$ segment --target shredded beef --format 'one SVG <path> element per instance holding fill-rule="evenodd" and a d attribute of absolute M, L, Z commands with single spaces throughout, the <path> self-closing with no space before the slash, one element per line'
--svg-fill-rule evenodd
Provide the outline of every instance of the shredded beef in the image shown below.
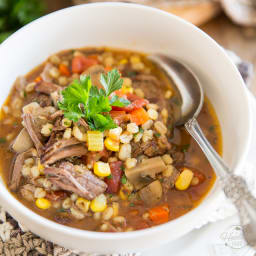
<path fill-rule="evenodd" d="M 32 115 L 33 114 L 23 114 L 23 117 L 24 125 L 28 132 L 37 150 L 39 156 L 41 156 L 43 152 L 43 146 L 42 141 L 43 139 L 40 133 L 37 131 L 34 119 Z"/>
<path fill-rule="evenodd" d="M 163 180 L 162 184 L 163 192 L 166 196 L 166 192 L 167 193 L 169 189 L 173 188 L 177 179 L 179 175 L 179 171 L 174 167 L 173 168 L 173 172 L 171 176 L 169 177 L 164 177 Z"/>
<path fill-rule="evenodd" d="M 44 94 L 39 94 L 37 97 L 37 102 L 39 103 L 40 107 L 43 107 L 52 106 L 52 101 L 50 97 Z"/>
<path fill-rule="evenodd" d="M 74 145 L 58 149 L 59 150 L 54 150 L 53 152 L 49 152 L 45 154 L 42 156 L 41 160 L 43 164 L 47 164 L 49 165 L 54 163 L 60 160 L 68 157 L 81 156 L 85 155 L 87 152 L 85 145 L 81 144 L 76 144 L 78 145 Z"/>
<path fill-rule="evenodd" d="M 49 167 L 44 170 L 45 174 L 49 176 L 49 180 L 54 184 L 55 184 L 62 189 L 68 191 L 76 193 L 81 196 L 89 200 L 93 199 L 97 196 L 105 191 L 107 187 L 106 183 L 98 178 L 88 170 L 84 169 L 83 173 L 76 172 L 73 165 L 68 162 L 63 162 L 58 168 L 54 167 Z"/>
<path fill-rule="evenodd" d="M 38 83 L 35 87 L 35 91 L 41 93 L 45 93 L 43 94 L 49 95 L 54 92 L 62 89 L 61 88 L 61 87 L 53 83 L 49 82 L 41 81 L 43 82 Z"/>
<path fill-rule="evenodd" d="M 9 186 L 12 191 L 16 191 L 18 188 L 19 187 L 22 175 L 22 169 L 25 159 L 31 156 L 32 156 L 32 151 L 30 148 L 29 150 L 24 152 L 17 155 L 15 160 L 14 163 L 13 170 L 11 175 L 10 184 Z"/>

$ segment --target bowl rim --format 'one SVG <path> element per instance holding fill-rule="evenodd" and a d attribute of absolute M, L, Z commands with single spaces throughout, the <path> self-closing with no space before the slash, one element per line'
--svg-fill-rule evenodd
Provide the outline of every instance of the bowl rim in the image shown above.
<path fill-rule="evenodd" d="M 72 235 L 74 237 L 82 237 L 91 239 L 106 240 L 121 240 L 138 237 L 163 231 L 168 231 L 170 226 L 177 225 L 182 225 L 184 219 L 194 219 L 199 211 L 201 215 L 209 211 L 204 203 L 207 195 L 198 206 L 182 216 L 163 224 L 144 229 L 131 232 L 121 232 L 115 233 L 92 231 L 84 230 L 63 225 L 50 220 L 34 212 L 18 201 L 7 188 L 4 183 L 0 183 L 0 187 L 2 186 L 4 190 L 0 190 L 0 195 L 7 204 L 13 205 L 17 212 L 21 212 L 22 215 L 29 216 L 33 221 L 42 225 L 46 228 L 53 229 L 59 232 Z M 242 78 L 234 63 L 230 59 L 222 47 L 204 32 L 192 24 L 181 18 L 162 10 L 140 4 L 115 2 L 107 2 L 103 3 L 89 3 L 65 8 L 43 16 L 26 25 L 17 31 L 4 41 L 0 46 L 1 49 L 22 32 L 30 27 L 42 22 L 50 16 L 58 16 L 70 12 L 74 9 L 87 8 L 108 7 L 121 7 L 139 9 L 141 10 L 166 16 L 181 23 L 185 26 L 189 26 L 192 32 L 198 34 L 203 40 L 207 40 L 209 44 L 218 49 L 219 52 L 233 70 L 233 75 L 235 75 L 237 80 L 240 80 L 240 84 L 244 87 L 243 93 L 245 98 L 247 98 L 248 120 L 248 132 L 244 148 L 244 152 L 241 157 L 235 168 L 240 168 L 244 161 L 248 152 L 252 135 L 252 111 L 249 105 L 248 92 L 247 92 Z M 212 191 L 215 186 L 214 185 L 208 194 Z"/>

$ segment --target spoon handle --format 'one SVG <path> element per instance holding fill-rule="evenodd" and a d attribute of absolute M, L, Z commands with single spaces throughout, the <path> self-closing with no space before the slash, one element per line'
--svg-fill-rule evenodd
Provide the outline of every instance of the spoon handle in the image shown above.
<path fill-rule="evenodd" d="M 218 177 L 223 179 L 227 177 L 228 174 L 230 174 L 230 170 L 228 166 L 226 165 L 217 152 L 216 152 L 207 139 L 204 135 L 196 119 L 192 117 L 192 119 L 185 123 L 185 128 L 196 141 L 201 148 L 205 155 L 216 172 Z"/>
<path fill-rule="evenodd" d="M 236 207 L 240 218 L 240 222 L 243 229 L 244 237 L 247 243 L 252 247 L 256 249 L 256 199 L 254 198 L 249 190 L 245 181 L 242 177 L 234 175 L 230 169 L 214 149 L 204 135 L 198 123 L 194 117 L 185 124 L 185 128 L 196 141 L 201 148 L 207 158 L 214 169 L 221 184 L 225 194 L 233 203 Z"/>

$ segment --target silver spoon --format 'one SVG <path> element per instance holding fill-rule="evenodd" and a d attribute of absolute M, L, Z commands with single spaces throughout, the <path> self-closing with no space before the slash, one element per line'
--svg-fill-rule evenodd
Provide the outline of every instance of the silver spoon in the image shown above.
<path fill-rule="evenodd" d="M 245 181 L 242 177 L 234 175 L 232 171 L 214 149 L 204 135 L 196 119 L 202 108 L 204 99 L 204 95 L 202 87 L 196 75 L 187 67 L 183 64 L 169 57 L 162 55 L 150 55 L 148 58 L 164 70 L 167 75 L 172 80 L 174 85 L 180 94 L 182 101 L 180 118 L 177 120 L 176 125 L 185 125 L 186 129 L 199 145 L 215 171 L 226 196 L 231 200 L 236 207 L 239 214 L 241 226 L 242 226 L 244 237 L 248 244 L 256 250 L 256 200 L 249 191 Z"/>

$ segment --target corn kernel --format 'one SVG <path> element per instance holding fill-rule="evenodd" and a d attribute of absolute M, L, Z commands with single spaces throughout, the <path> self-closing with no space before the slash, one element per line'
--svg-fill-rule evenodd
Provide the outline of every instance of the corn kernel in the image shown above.
<path fill-rule="evenodd" d="M 128 60 L 126 59 L 121 59 L 119 62 L 120 65 L 124 65 L 128 63 Z"/>
<path fill-rule="evenodd" d="M 139 132 L 139 128 L 137 124 L 135 123 L 129 123 L 127 126 L 127 131 L 130 133 L 134 134 L 138 132 Z"/>
<path fill-rule="evenodd" d="M 89 209 L 91 201 L 90 203 L 90 201 L 80 197 L 76 200 L 76 206 L 85 213 L 87 213 Z"/>
<path fill-rule="evenodd" d="M 143 134 L 142 140 L 143 142 L 147 142 L 153 139 L 153 131 L 151 130 L 145 130 Z"/>
<path fill-rule="evenodd" d="M 87 139 L 87 137 L 85 133 L 82 133 L 78 126 L 74 126 L 73 129 L 73 133 L 74 137 L 78 139 L 80 141 L 85 142 Z"/>
<path fill-rule="evenodd" d="M 72 134 L 72 132 L 71 128 L 66 128 L 64 133 L 63 136 L 64 139 L 70 139 Z"/>
<path fill-rule="evenodd" d="M 128 199 L 128 194 L 125 190 L 124 192 L 124 187 L 122 187 L 119 192 L 119 196 L 123 201 L 124 199 L 124 201 Z"/>
<path fill-rule="evenodd" d="M 176 189 L 181 190 L 186 190 L 189 186 L 190 185 L 194 175 L 192 171 L 190 169 L 186 168 L 185 168 L 184 169 L 179 176 L 175 183 L 175 185 Z"/>
<path fill-rule="evenodd" d="M 137 159 L 135 158 L 128 158 L 129 159 L 126 159 L 125 164 L 126 168 L 129 168 L 127 169 L 135 167 L 137 163 Z"/>
<path fill-rule="evenodd" d="M 132 56 L 130 57 L 130 61 L 132 64 L 136 64 L 141 62 L 141 60 L 139 56 Z"/>
<path fill-rule="evenodd" d="M 119 159 L 124 161 L 128 158 L 131 158 L 131 145 L 129 144 L 123 144 L 120 148 L 119 154 L 118 155 Z"/>
<path fill-rule="evenodd" d="M 41 130 L 41 134 L 45 136 L 46 137 L 50 136 L 53 128 L 53 125 L 49 123 L 48 123 L 44 125 L 43 126 Z"/>
<path fill-rule="evenodd" d="M 67 128 L 71 126 L 72 125 L 72 121 L 66 118 L 63 118 L 61 122 L 62 126 L 66 127 Z"/>
<path fill-rule="evenodd" d="M 118 152 L 119 150 L 119 141 L 114 140 L 108 137 L 108 138 L 105 139 L 104 144 L 107 149 L 111 151 Z"/>
<path fill-rule="evenodd" d="M 133 135 L 126 131 L 126 132 L 123 133 L 120 137 L 120 142 L 125 144 L 130 142 L 133 138 Z"/>
<path fill-rule="evenodd" d="M 100 194 L 100 195 L 93 199 L 91 203 L 90 208 L 93 212 L 103 212 L 107 207 L 107 200 L 105 195 L 104 194 Z"/>
<path fill-rule="evenodd" d="M 91 151 L 102 151 L 104 148 L 103 137 L 103 133 L 98 131 L 87 131 L 88 143 L 88 150 Z"/>
<path fill-rule="evenodd" d="M 99 176 L 100 177 L 106 177 L 110 175 L 111 173 L 110 167 L 108 163 L 104 163 L 104 162 L 99 161 L 95 163 L 94 164 L 94 171 L 95 175 Z"/>
<path fill-rule="evenodd" d="M 167 90 L 165 93 L 165 97 L 166 99 L 170 99 L 172 95 L 173 94 L 171 90 Z"/>
<path fill-rule="evenodd" d="M 157 111 L 153 109 L 149 109 L 147 112 L 150 119 L 155 120 L 158 118 L 158 112 Z"/>
<path fill-rule="evenodd" d="M 38 168 L 40 174 L 44 174 L 44 169 L 45 169 L 44 165 L 42 165 L 40 161 L 39 159 L 38 164 L 37 168 Z"/>
<path fill-rule="evenodd" d="M 121 127 L 117 127 L 117 128 L 110 129 L 108 133 L 108 137 L 109 137 L 114 140 L 118 141 L 122 132 L 122 128 Z"/>
<path fill-rule="evenodd" d="M 119 212 L 119 203 L 115 202 L 112 203 L 113 213 L 113 217 L 118 216 Z"/>
<path fill-rule="evenodd" d="M 132 91 L 134 91 L 132 87 L 129 87 L 123 86 L 121 90 L 121 92 L 125 94 L 132 93 L 134 92 Z"/>
<path fill-rule="evenodd" d="M 138 97 L 143 98 L 144 98 L 144 91 L 143 93 L 142 89 L 138 88 L 134 90 L 134 92 Z"/>
<path fill-rule="evenodd" d="M 49 72 L 49 73 L 51 77 L 56 79 L 60 76 L 60 72 L 59 71 L 56 67 L 52 67 Z"/>
<path fill-rule="evenodd" d="M 132 85 L 132 80 L 130 78 L 126 77 L 124 77 L 123 80 L 123 86 L 126 87 L 131 87 Z"/>
<path fill-rule="evenodd" d="M 48 200 L 44 198 L 38 198 L 35 203 L 37 204 L 35 205 L 39 208 L 44 210 L 50 208 L 51 206 L 51 202 Z"/>
<path fill-rule="evenodd" d="M 173 163 L 173 159 L 172 158 L 169 154 L 166 154 L 162 156 L 162 158 L 165 164 L 168 165 Z"/>

